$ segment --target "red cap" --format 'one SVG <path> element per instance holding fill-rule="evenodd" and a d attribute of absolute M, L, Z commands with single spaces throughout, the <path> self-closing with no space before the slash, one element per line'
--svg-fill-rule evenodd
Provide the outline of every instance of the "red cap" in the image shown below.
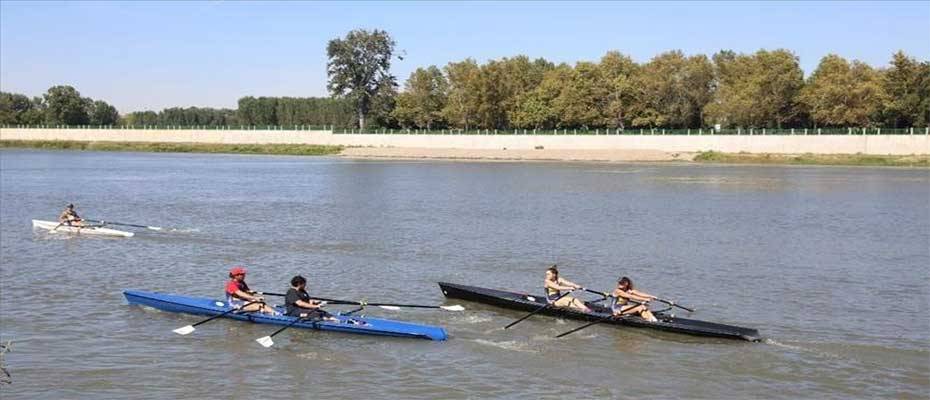
<path fill-rule="evenodd" d="M 234 266 L 229 272 L 230 275 L 233 276 L 241 274 L 246 274 L 246 270 L 244 267 L 240 266 Z"/>

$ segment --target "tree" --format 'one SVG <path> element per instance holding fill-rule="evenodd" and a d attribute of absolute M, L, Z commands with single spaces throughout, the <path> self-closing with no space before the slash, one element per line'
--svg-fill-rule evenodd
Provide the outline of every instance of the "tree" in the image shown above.
<path fill-rule="evenodd" d="M 517 110 L 509 117 L 516 128 L 549 129 L 563 126 L 563 122 L 555 103 L 565 89 L 567 84 L 573 77 L 574 71 L 568 64 L 561 64 L 546 71 L 540 84 L 532 91 L 518 97 Z"/>
<path fill-rule="evenodd" d="M 442 124 L 443 120 L 442 110 L 446 104 L 446 93 L 448 89 L 448 84 L 441 70 L 435 66 L 430 66 L 425 69 L 419 68 L 411 74 L 405 84 L 405 90 L 397 98 L 397 105 L 393 112 L 396 119 L 402 127 L 416 126 L 420 128 L 431 129 L 438 124 Z"/>
<path fill-rule="evenodd" d="M 676 50 L 658 55 L 644 65 L 633 86 L 639 88 L 637 95 L 641 100 L 635 106 L 636 117 L 632 121 L 634 126 L 665 127 L 694 127 L 703 125 L 703 109 L 711 101 L 713 94 L 713 66 L 704 54 L 687 57 L 680 51 Z"/>
<path fill-rule="evenodd" d="M 56 86 L 49 88 L 43 99 L 47 105 L 46 116 L 46 121 L 50 124 L 75 125 L 81 125 L 88 124 L 90 120 L 88 110 L 92 102 L 90 99 L 81 97 L 79 92 L 74 88 L 70 86 Z"/>
<path fill-rule="evenodd" d="M 890 68 L 885 71 L 883 86 L 888 97 L 884 107 L 884 118 L 886 125 L 893 127 L 926 126 L 930 120 L 930 62 L 920 63 L 908 56 L 903 51 L 899 51 L 893 55 Z"/>
<path fill-rule="evenodd" d="M 556 113 L 559 117 L 561 126 L 589 128 L 604 125 L 604 118 L 608 97 L 610 91 L 606 84 L 601 70 L 597 64 L 579 61 L 568 76 L 568 80 L 563 82 L 563 87 L 559 94 L 552 103 Z"/>
<path fill-rule="evenodd" d="M 34 105 L 27 96 L 15 93 L 0 92 L 0 124 L 25 124 L 22 117 L 28 112 L 33 109 Z"/>
<path fill-rule="evenodd" d="M 379 93 L 388 88 L 396 87 L 395 77 L 389 73 L 390 65 L 395 43 L 387 32 L 377 29 L 370 32 L 363 30 L 354 30 L 349 32 L 344 39 L 331 39 L 327 45 L 329 83 L 328 88 L 333 95 L 351 99 L 355 106 L 358 118 L 358 127 L 364 129 L 366 117 Z"/>
<path fill-rule="evenodd" d="M 831 54 L 823 58 L 799 95 L 799 99 L 810 111 L 811 116 L 816 124 L 827 126 L 873 126 L 877 120 L 882 106 L 886 98 L 882 84 L 882 76 L 880 72 L 865 64 L 858 61 L 848 62 L 842 57 Z"/>
<path fill-rule="evenodd" d="M 101 100 L 98 100 L 93 102 L 89 112 L 90 120 L 90 124 L 100 126 L 113 125 L 118 123 L 120 119 L 119 114 L 115 107 Z"/>
<path fill-rule="evenodd" d="M 631 112 L 637 99 L 636 95 L 635 84 L 640 68 L 631 58 L 616 51 L 610 51 L 602 58 L 599 65 L 601 69 L 605 87 L 608 92 L 606 108 L 602 117 L 605 127 L 624 129 L 631 121 Z"/>
<path fill-rule="evenodd" d="M 705 107 L 709 122 L 716 122 L 726 126 L 759 127 L 779 127 L 797 121 L 799 114 L 796 98 L 803 85 L 803 75 L 796 56 L 788 50 L 779 49 L 774 51 L 760 50 L 753 55 L 736 54 L 731 51 L 721 51 L 713 56 L 716 79 L 716 91 L 714 100 Z"/>
<path fill-rule="evenodd" d="M 442 111 L 445 120 L 453 125 L 467 130 L 476 125 L 481 104 L 481 98 L 479 94 L 481 87 L 481 75 L 480 68 L 474 60 L 470 58 L 457 63 L 449 63 L 444 69 L 447 77 L 448 85 L 446 106 Z"/>

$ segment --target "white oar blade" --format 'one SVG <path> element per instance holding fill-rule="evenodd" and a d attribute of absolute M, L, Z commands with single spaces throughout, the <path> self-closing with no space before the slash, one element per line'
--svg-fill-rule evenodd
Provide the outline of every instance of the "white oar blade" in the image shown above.
<path fill-rule="evenodd" d="M 178 334 L 181 335 L 187 335 L 195 331 L 195 328 L 191 325 L 189 325 L 173 330 L 173 332 Z"/>
<path fill-rule="evenodd" d="M 441 309 L 449 311 L 464 311 L 465 309 L 463 306 L 459 305 L 454 305 L 450 306 L 440 306 Z"/>
<path fill-rule="evenodd" d="M 158 227 L 148 226 L 147 228 L 151 230 L 160 231 L 164 229 L 162 227 Z"/>
<path fill-rule="evenodd" d="M 377 306 L 383 309 L 389 310 L 396 311 L 400 310 L 400 307 L 394 306 L 389 306 L 384 305 L 380 306 Z"/>
<path fill-rule="evenodd" d="M 256 340 L 259 344 L 266 348 L 270 348 L 275 344 L 270 336 L 267 336 L 256 339 Z"/>

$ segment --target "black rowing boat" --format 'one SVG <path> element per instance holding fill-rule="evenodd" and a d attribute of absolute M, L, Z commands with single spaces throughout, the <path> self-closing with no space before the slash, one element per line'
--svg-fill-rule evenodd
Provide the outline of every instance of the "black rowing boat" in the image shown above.
<path fill-rule="evenodd" d="M 540 314 L 579 320 L 594 321 L 607 319 L 602 323 L 654 329 L 692 335 L 752 341 L 761 341 L 761 337 L 756 329 L 682 318 L 667 313 L 668 309 L 653 311 L 659 321 L 651 322 L 636 316 L 628 316 L 618 319 L 611 319 L 607 308 L 589 301 L 587 306 L 596 312 L 589 313 L 561 307 L 549 307 L 541 311 Z M 546 304 L 545 297 L 443 282 L 439 282 L 439 286 L 446 297 L 459 299 L 524 311 L 534 311 Z"/>

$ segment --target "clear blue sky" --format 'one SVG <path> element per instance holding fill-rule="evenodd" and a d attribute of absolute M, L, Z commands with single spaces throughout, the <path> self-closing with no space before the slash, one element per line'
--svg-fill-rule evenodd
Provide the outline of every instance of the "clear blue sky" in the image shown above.
<path fill-rule="evenodd" d="M 34 96 L 57 84 L 72 84 L 85 96 L 106 100 L 123 112 L 178 106 L 234 107 L 241 96 L 326 96 L 326 42 L 355 28 L 386 29 L 407 57 L 394 63 L 393 72 L 403 81 L 416 67 L 474 58 L 479 61 L 521 54 L 562 62 L 597 59 L 609 50 L 618 50 L 643 63 L 662 51 L 677 49 L 710 55 L 722 48 L 751 53 L 759 49 L 788 48 L 797 54 L 806 73 L 811 73 L 822 56 L 831 53 L 885 67 L 894 51 L 901 49 L 922 60 L 930 60 L 930 2 L 879 3 L 857 2 L 716 2 L 606 3 L 547 2 L 395 3 L 345 2 L 341 3 L 155 2 L 38 3 L 4 1 L 0 3 L 0 89 Z"/>

